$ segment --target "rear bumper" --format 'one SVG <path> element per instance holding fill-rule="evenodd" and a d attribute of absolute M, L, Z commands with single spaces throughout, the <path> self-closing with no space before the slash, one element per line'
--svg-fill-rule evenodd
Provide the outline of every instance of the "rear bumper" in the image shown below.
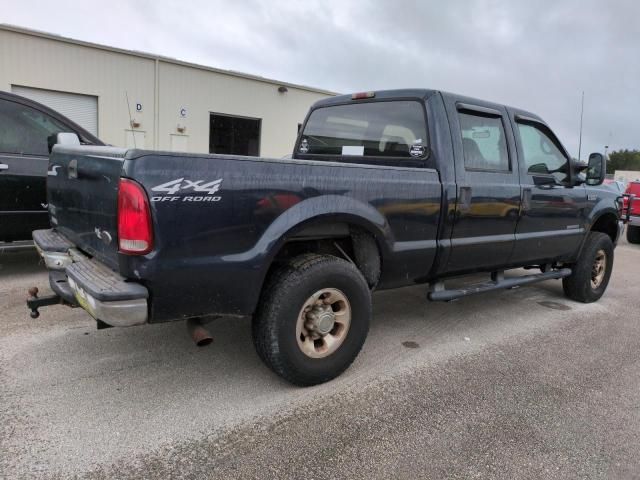
<path fill-rule="evenodd" d="M 640 226 L 640 216 L 632 215 L 629 216 L 628 225 L 636 226 Z"/>
<path fill-rule="evenodd" d="M 113 326 L 132 326 L 146 323 L 148 319 L 148 291 L 144 286 L 134 282 L 130 282 L 103 264 L 86 256 L 78 250 L 64 237 L 53 230 L 38 230 L 33 233 L 34 242 L 48 269 L 51 289 L 67 303 L 81 307 L 96 319 Z"/>
<path fill-rule="evenodd" d="M 63 270 L 73 262 L 68 252 L 74 246 L 66 238 L 50 229 L 44 230 L 37 230 L 33 232 L 34 245 L 40 255 L 43 259 L 48 270 Z"/>

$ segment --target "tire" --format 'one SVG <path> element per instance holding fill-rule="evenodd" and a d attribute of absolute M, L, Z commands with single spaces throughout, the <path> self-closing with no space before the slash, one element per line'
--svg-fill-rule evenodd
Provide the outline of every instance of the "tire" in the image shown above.
<path fill-rule="evenodd" d="M 589 232 L 578 261 L 572 267 L 572 275 L 563 279 L 563 289 L 566 296 L 573 300 L 585 303 L 590 303 L 599 300 L 604 293 L 609 282 L 613 266 L 614 254 L 613 244 L 609 236 L 600 232 Z M 596 261 L 600 260 L 604 256 L 605 264 L 596 267 Z M 600 271 L 595 272 L 596 268 Z"/>
<path fill-rule="evenodd" d="M 640 226 L 636 226 L 628 225 L 627 228 L 627 234 L 626 232 L 627 240 L 628 242 L 634 244 L 640 244 Z"/>
<path fill-rule="evenodd" d="M 371 293 L 362 273 L 352 264 L 342 259 L 328 255 L 307 254 L 295 258 L 275 271 L 268 280 L 252 323 L 253 341 L 258 354 L 265 364 L 281 377 L 293 384 L 300 386 L 316 385 L 330 380 L 338 376 L 348 368 L 361 350 L 368 332 L 371 313 Z M 316 322 L 310 319 L 318 319 L 318 313 L 329 323 Z M 313 299 L 319 292 L 323 292 L 314 303 Z M 331 330 L 325 333 L 331 324 Z"/>

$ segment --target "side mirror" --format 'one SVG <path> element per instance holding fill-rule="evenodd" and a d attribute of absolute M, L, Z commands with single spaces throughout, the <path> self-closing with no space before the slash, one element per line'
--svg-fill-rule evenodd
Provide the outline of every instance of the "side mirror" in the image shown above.
<path fill-rule="evenodd" d="M 75 145 L 80 146 L 80 140 L 77 134 L 72 132 L 58 132 L 60 133 L 53 134 L 47 137 L 48 145 L 48 150 L 51 154 L 54 145 L 59 144 L 71 146 L 71 145 Z"/>
<path fill-rule="evenodd" d="M 595 186 L 600 185 L 604 182 L 606 173 L 606 159 L 602 154 L 598 153 L 592 153 L 589 157 L 587 170 L 586 175 L 586 181 L 587 185 Z"/>

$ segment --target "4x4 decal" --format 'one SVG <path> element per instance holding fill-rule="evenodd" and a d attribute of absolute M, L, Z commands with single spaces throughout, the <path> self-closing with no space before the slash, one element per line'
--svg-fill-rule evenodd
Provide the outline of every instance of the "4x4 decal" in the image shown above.
<path fill-rule="evenodd" d="M 213 181 L 197 180 L 196 181 L 188 180 L 183 177 L 156 186 L 150 189 L 154 192 L 161 192 L 167 194 L 160 196 L 154 196 L 150 199 L 154 202 L 174 202 L 178 201 L 187 202 L 216 202 L 221 200 L 222 196 L 214 196 L 220 189 L 223 179 L 221 178 Z M 181 191 L 190 191 L 203 194 L 204 195 L 188 196 L 176 196 Z"/>

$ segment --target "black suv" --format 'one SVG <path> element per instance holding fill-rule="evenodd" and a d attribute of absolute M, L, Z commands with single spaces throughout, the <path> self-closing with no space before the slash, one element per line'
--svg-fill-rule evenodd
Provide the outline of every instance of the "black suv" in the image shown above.
<path fill-rule="evenodd" d="M 25 240 L 30 240 L 32 230 L 40 228 L 48 228 L 49 224 L 46 195 L 46 181 L 48 166 L 48 136 L 60 132 L 76 132 L 82 144 L 97 145 L 105 145 L 99 139 L 69 119 L 40 103 L 12 94 L 0 91 L 0 243 Z"/>

